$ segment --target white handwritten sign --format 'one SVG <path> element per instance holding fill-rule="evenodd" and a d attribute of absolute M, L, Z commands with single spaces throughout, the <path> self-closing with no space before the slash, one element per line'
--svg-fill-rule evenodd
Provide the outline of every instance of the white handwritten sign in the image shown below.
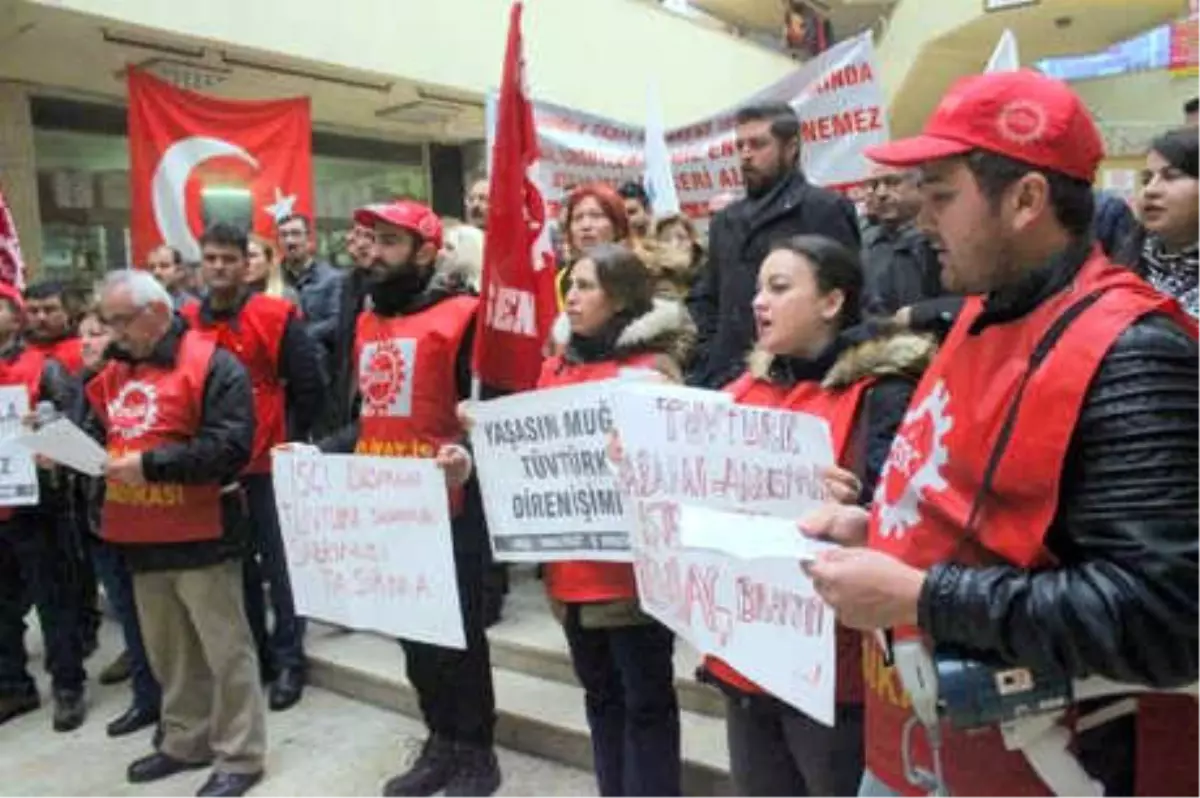
<path fill-rule="evenodd" d="M 712 547 L 692 548 L 682 545 L 682 522 L 709 527 L 716 511 L 740 513 L 741 524 L 726 524 L 727 535 L 754 536 L 757 516 L 796 519 L 825 500 L 821 470 L 834 462 L 828 424 L 815 416 L 733 404 L 726 397 L 706 391 L 631 387 L 614 397 L 614 416 L 624 449 L 619 482 L 636 505 L 638 519 L 632 541 L 640 601 L 644 609 L 704 653 L 716 655 L 768 691 L 820 722 L 833 725 L 836 672 L 835 619 L 832 611 L 816 594 L 796 559 L 736 559 Z M 711 530 L 697 529 L 685 536 L 711 537 Z"/>
<path fill-rule="evenodd" d="M 340 625 L 452 648 L 466 648 L 454 563 L 447 493 L 443 473 L 429 459 L 326 455 L 284 452 L 273 455 L 273 475 L 278 509 L 298 613 Z"/>
<path fill-rule="evenodd" d="M 16 443 L 16 439 L 28 430 L 22 424 L 22 420 L 30 411 L 28 391 L 25 386 L 2 386 L 0 390 L 0 506 L 28 506 L 37 505 L 39 501 L 39 490 L 35 464 L 31 452 Z"/>
<path fill-rule="evenodd" d="M 504 561 L 552 562 L 565 560 L 632 561 L 628 537 L 633 525 L 606 456 L 607 434 L 612 426 L 611 396 L 617 381 L 607 381 L 538 391 L 475 404 L 472 440 L 486 516 L 496 559 Z"/>

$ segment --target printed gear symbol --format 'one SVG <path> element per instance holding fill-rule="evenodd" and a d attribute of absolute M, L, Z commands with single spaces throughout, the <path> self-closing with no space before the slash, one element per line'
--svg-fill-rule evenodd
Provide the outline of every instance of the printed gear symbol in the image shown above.
<path fill-rule="evenodd" d="M 119 412 L 123 412 L 130 397 L 139 392 L 145 399 L 145 415 L 137 424 L 130 426 L 114 425 L 118 434 L 127 439 L 135 438 L 143 434 L 157 421 L 158 400 L 156 385 L 137 381 L 126 383 L 110 405 L 109 413 L 110 417 Z"/>
<path fill-rule="evenodd" d="M 928 414 L 932 427 L 928 454 L 924 462 L 911 477 L 903 492 L 894 503 L 889 503 L 884 494 L 888 478 L 895 465 L 890 457 L 878 483 L 875 500 L 880 508 L 880 535 L 886 538 L 903 536 L 907 530 L 920 521 L 919 503 L 925 492 L 942 491 L 948 486 L 941 472 L 949 460 L 944 438 L 953 427 L 953 420 L 948 413 L 949 394 L 943 380 L 939 380 L 921 403 L 907 413 L 901 426 L 905 428 L 917 422 L 924 415 Z"/>

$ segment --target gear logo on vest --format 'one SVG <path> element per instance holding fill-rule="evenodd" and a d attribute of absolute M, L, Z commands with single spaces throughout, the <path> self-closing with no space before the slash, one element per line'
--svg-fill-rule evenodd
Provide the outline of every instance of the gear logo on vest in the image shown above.
<path fill-rule="evenodd" d="M 157 391 L 154 385 L 139 381 L 132 381 L 125 384 L 108 406 L 109 423 L 112 430 L 125 440 L 137 439 L 147 433 L 158 418 L 158 402 Z"/>
<path fill-rule="evenodd" d="M 416 339 L 404 338 L 364 343 L 360 356 L 359 373 L 359 385 L 363 403 L 362 415 L 378 417 L 407 417 L 412 413 L 413 384 L 417 345 Z"/>
<path fill-rule="evenodd" d="M 897 433 L 877 485 L 875 500 L 879 515 L 879 535 L 885 538 L 901 538 L 920 521 L 920 500 L 928 492 L 945 490 L 948 486 L 942 472 L 948 461 L 946 437 L 953 426 L 953 420 L 948 411 L 950 397 L 944 381 L 940 379 L 920 403 L 908 411 Z"/>

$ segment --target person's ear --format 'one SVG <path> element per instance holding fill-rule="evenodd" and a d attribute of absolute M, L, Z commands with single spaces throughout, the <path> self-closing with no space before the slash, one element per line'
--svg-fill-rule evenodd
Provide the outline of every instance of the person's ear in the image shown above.
<path fill-rule="evenodd" d="M 1028 229 L 1047 213 L 1053 213 L 1049 182 L 1045 176 L 1038 172 L 1029 172 L 1008 189 L 1008 200 L 1014 232 L 1021 232 Z"/>

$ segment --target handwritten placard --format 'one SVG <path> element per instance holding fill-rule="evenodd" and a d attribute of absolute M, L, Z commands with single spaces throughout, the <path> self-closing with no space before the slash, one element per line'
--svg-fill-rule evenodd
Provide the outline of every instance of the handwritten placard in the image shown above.
<path fill-rule="evenodd" d="M 628 562 L 632 559 L 629 542 L 632 521 L 606 456 L 607 434 L 612 427 L 611 397 L 616 380 L 538 391 L 476 404 L 473 409 L 472 441 L 495 558 L 503 561 L 538 562 L 584 559 L 588 560 Z"/>
<path fill-rule="evenodd" d="M 18 444 L 17 439 L 29 430 L 22 425 L 22 420 L 30 411 L 28 390 L 23 386 L 2 386 L 0 390 L 0 506 L 28 506 L 37 505 L 39 501 L 39 490 L 35 463 L 29 450 Z"/>
<path fill-rule="evenodd" d="M 298 614 L 349 627 L 451 648 L 466 648 L 454 563 L 445 476 L 431 460 L 281 452 L 273 456 L 273 476 L 279 515 Z"/>
<path fill-rule="evenodd" d="M 820 722 L 833 725 L 836 672 L 835 619 L 832 611 L 817 595 L 796 559 L 737 559 L 715 548 L 690 548 L 682 544 L 684 522 L 710 528 L 716 512 L 739 513 L 740 524 L 726 523 L 728 535 L 754 536 L 757 515 L 796 520 L 825 500 L 821 470 L 834 462 L 828 424 L 815 416 L 733 404 L 723 395 L 697 390 L 632 387 L 614 396 L 614 417 L 624 451 L 618 480 L 635 505 L 637 520 L 632 540 L 639 596 L 644 609 L 704 653 L 716 655 L 768 691 Z M 711 529 L 697 529 L 696 535 L 711 537 Z"/>

